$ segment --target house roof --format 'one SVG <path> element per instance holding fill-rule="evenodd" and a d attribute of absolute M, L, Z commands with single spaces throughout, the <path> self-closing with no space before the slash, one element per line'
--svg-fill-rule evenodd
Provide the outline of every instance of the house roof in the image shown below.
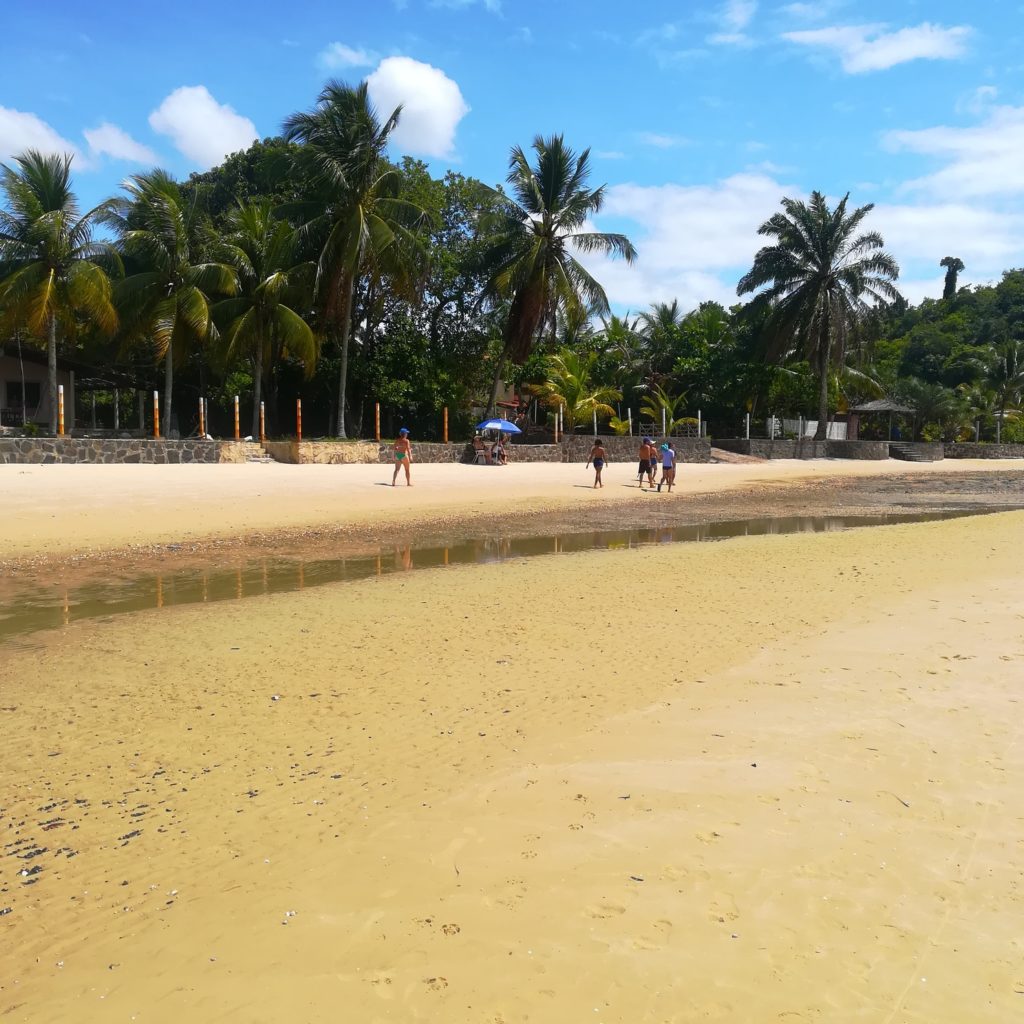
<path fill-rule="evenodd" d="M 860 413 L 886 412 L 912 414 L 917 411 L 913 408 L 898 404 L 890 399 L 877 399 L 849 409 L 851 412 Z"/>

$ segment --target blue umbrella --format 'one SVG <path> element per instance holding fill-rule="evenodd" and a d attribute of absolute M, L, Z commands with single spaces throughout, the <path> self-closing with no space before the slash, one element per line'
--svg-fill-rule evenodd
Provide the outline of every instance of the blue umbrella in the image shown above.
<path fill-rule="evenodd" d="M 521 429 L 513 423 L 503 418 L 491 418 L 477 424 L 476 430 L 491 430 L 502 431 L 511 434 L 517 434 L 522 433 Z"/>

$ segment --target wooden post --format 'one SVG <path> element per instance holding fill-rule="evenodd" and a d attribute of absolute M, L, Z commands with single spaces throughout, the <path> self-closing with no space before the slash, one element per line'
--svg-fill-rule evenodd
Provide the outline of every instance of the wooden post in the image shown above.
<path fill-rule="evenodd" d="M 119 432 L 120 426 L 119 403 L 119 390 L 115 388 L 113 395 L 114 419 L 114 430 Z"/>
<path fill-rule="evenodd" d="M 375 440 L 380 443 L 381 437 L 380 412 L 380 402 L 375 402 Z"/>
<path fill-rule="evenodd" d="M 198 405 L 199 413 L 199 437 L 205 439 L 206 433 L 205 411 L 204 406 L 204 399 L 200 396 Z"/>
<path fill-rule="evenodd" d="M 697 418 L 698 440 L 702 435 L 702 413 L 699 408 Z"/>
<path fill-rule="evenodd" d="M 296 398 L 296 437 L 297 441 L 302 441 L 302 407 L 301 398 Z"/>
<path fill-rule="evenodd" d="M 58 385 L 58 436 L 64 437 L 65 432 L 64 401 L 64 385 Z"/>
<path fill-rule="evenodd" d="M 595 409 L 593 413 L 593 423 L 594 437 L 597 438 L 597 414 Z"/>
<path fill-rule="evenodd" d="M 139 430 L 140 438 L 144 436 L 145 432 L 145 423 L 144 419 L 145 415 L 144 408 L 144 393 L 140 390 L 136 390 L 136 397 L 138 406 Z"/>
<path fill-rule="evenodd" d="M 159 416 L 159 392 L 156 390 L 153 391 L 153 435 L 154 439 L 160 439 Z"/>
<path fill-rule="evenodd" d="M 749 411 L 745 416 L 745 437 L 749 442 L 750 436 L 750 421 L 751 417 Z"/>
<path fill-rule="evenodd" d="M 96 393 L 94 388 L 90 391 L 91 403 L 91 427 L 94 431 L 97 427 L 96 410 Z"/>
<path fill-rule="evenodd" d="M 449 439 L 448 428 L 449 423 L 448 416 L 448 408 L 446 405 L 443 409 L 443 443 L 448 444 Z"/>
<path fill-rule="evenodd" d="M 237 442 L 240 438 L 240 429 L 239 406 L 239 395 L 234 395 L 234 438 Z"/>
<path fill-rule="evenodd" d="M 632 412 L 631 407 L 628 411 L 629 429 L 629 436 L 632 437 L 633 435 L 633 429 Z"/>
<path fill-rule="evenodd" d="M 259 411 L 259 440 L 261 444 L 266 441 L 265 426 L 265 403 L 261 400 Z"/>
<path fill-rule="evenodd" d="M 667 436 L 667 411 L 663 406 L 662 411 L 662 432 L 663 438 Z"/>

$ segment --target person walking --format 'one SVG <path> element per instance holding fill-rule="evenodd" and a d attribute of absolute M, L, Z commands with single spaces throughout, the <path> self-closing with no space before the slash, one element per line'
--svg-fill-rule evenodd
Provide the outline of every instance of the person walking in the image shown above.
<path fill-rule="evenodd" d="M 395 464 L 392 482 L 392 486 L 395 486 L 400 469 L 404 469 L 407 486 L 411 486 L 410 471 L 412 460 L 412 452 L 410 443 L 408 439 L 409 429 L 403 427 L 399 432 L 399 436 L 394 443 L 393 449 Z"/>
<path fill-rule="evenodd" d="M 653 477 L 652 460 L 655 456 L 655 451 L 651 437 L 643 436 L 638 455 L 638 470 L 639 486 L 642 491 L 644 478 L 646 475 L 653 490 L 655 485 Z"/>
<path fill-rule="evenodd" d="M 606 451 L 602 444 L 599 440 L 595 439 L 587 463 L 587 468 L 593 463 L 595 474 L 594 488 L 603 487 L 602 476 L 602 471 L 606 461 Z"/>
<path fill-rule="evenodd" d="M 657 486 L 658 493 L 666 483 L 668 492 L 671 492 L 675 477 L 676 454 L 671 441 L 667 441 L 660 446 L 662 473 L 662 477 Z"/>

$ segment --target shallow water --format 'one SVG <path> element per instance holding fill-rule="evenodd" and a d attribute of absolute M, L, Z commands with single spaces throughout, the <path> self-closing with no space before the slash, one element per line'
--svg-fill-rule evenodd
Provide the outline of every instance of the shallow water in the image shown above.
<path fill-rule="evenodd" d="M 38 631 L 66 626 L 72 622 L 181 605 L 235 600 L 421 569 L 437 569 L 455 565 L 484 564 L 577 551 L 629 549 L 652 545 L 726 540 L 737 537 L 835 531 L 861 527 L 943 520 L 981 512 L 958 511 L 905 514 L 785 517 L 747 519 L 651 529 L 613 530 L 518 538 L 480 538 L 434 546 L 398 545 L 367 555 L 317 559 L 265 558 L 251 560 L 242 565 L 220 565 L 114 577 L 75 586 L 20 584 L 6 594 L 0 608 L 0 643 L 23 638 Z"/>

